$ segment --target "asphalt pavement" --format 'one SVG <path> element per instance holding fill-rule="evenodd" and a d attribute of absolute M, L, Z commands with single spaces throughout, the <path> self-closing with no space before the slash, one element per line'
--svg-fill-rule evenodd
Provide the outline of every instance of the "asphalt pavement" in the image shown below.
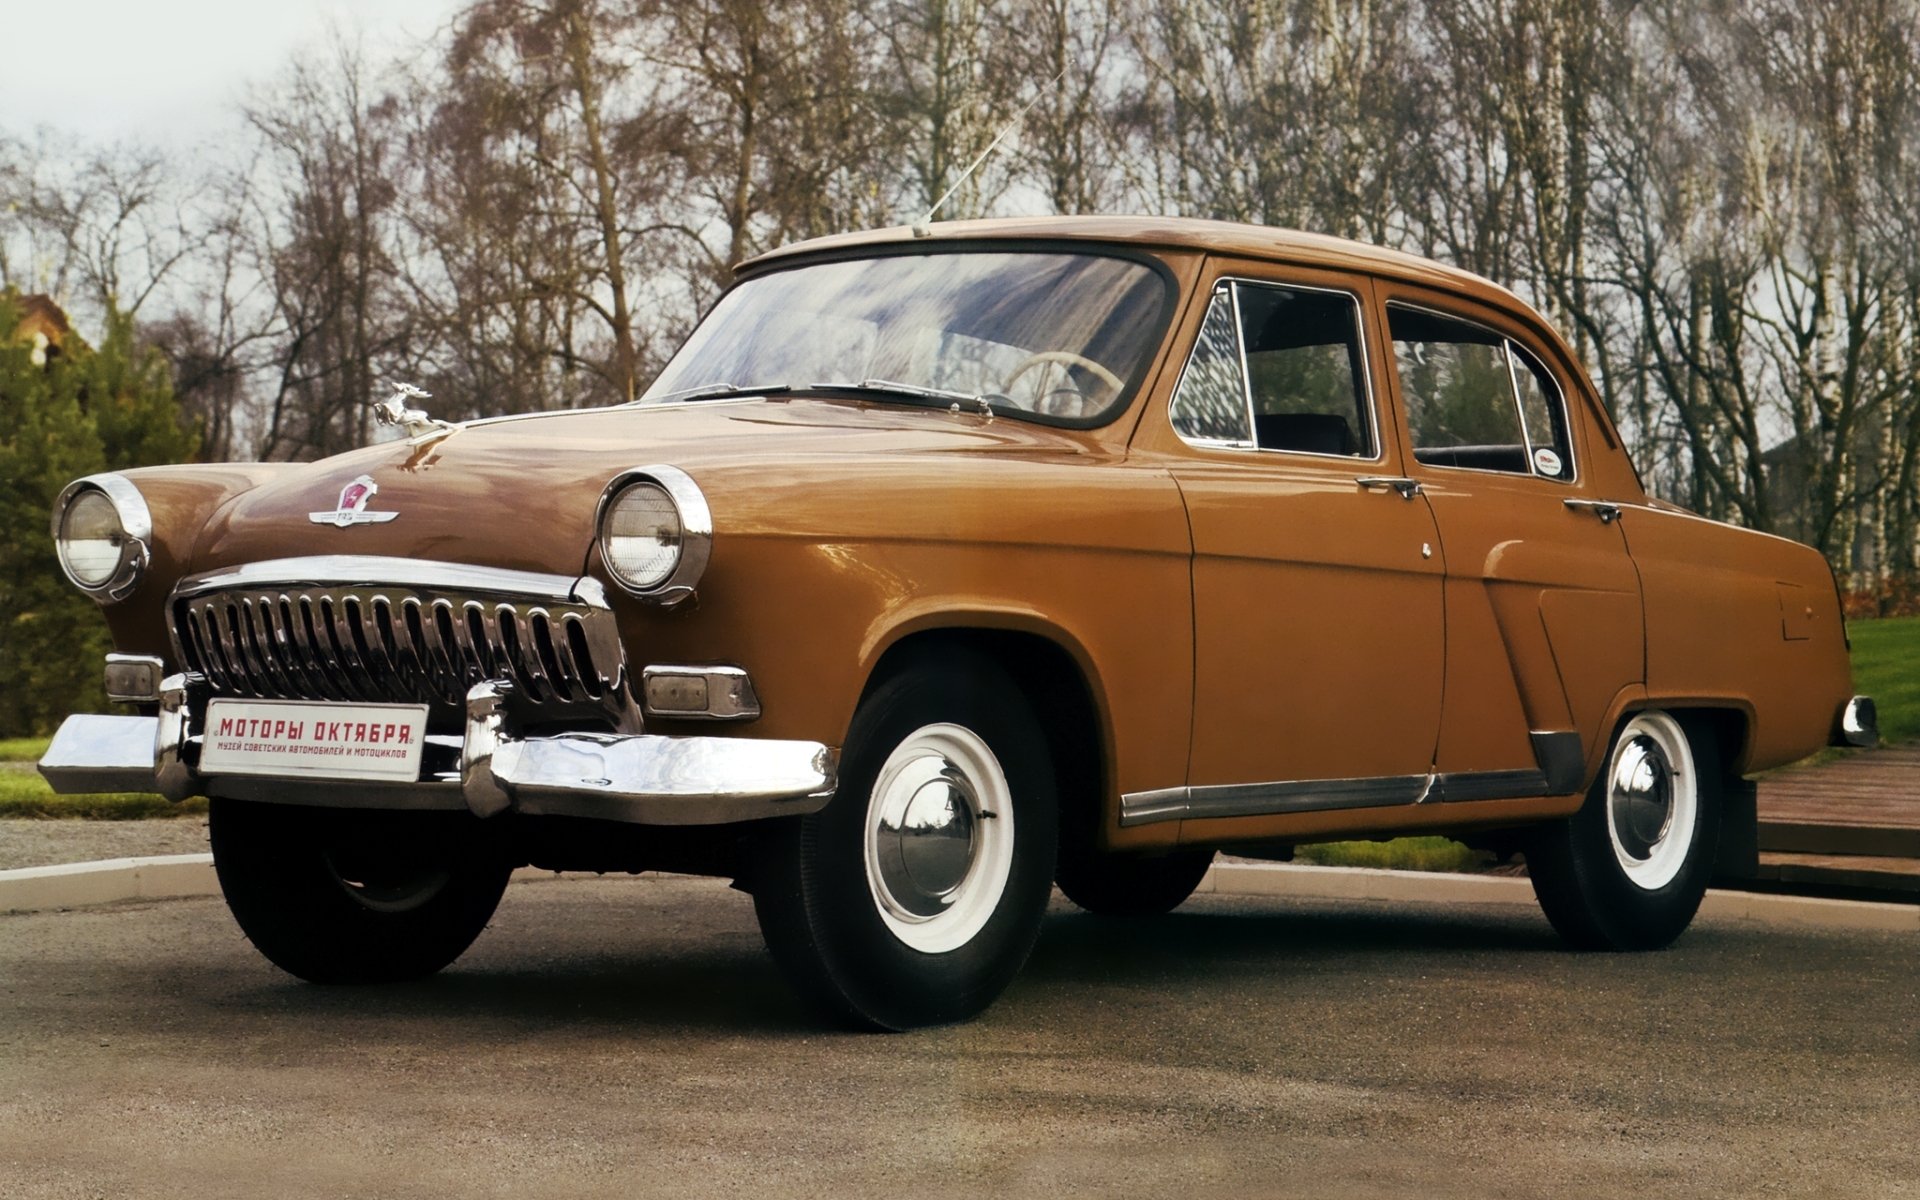
<path fill-rule="evenodd" d="M 213 898 L 0 917 L 0 1197 L 37 1197 L 1130 1196 L 1920 1196 L 1920 967 L 1912 934 L 1797 931 L 1733 920 L 1704 920 L 1670 952 L 1622 957 L 1564 952 L 1537 913 L 1512 907 L 1199 896 L 1167 919 L 1111 923 L 1058 907 L 1025 974 L 984 1018 L 965 1026 L 894 1036 L 832 1032 L 796 1006 L 760 945 L 747 898 L 713 881 L 649 877 L 517 884 L 472 952 L 434 981 L 384 989 L 329 989 L 300 984 L 260 960 Z"/>

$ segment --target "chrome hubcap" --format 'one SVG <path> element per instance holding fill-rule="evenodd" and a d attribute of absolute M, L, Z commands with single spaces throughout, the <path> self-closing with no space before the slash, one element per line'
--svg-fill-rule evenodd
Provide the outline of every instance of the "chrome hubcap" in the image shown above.
<path fill-rule="evenodd" d="M 1631 883 L 1652 891 L 1672 882 L 1684 865 L 1694 840 L 1699 816 L 1698 787 L 1690 748 L 1683 731 L 1674 719 L 1661 711 L 1638 714 L 1628 724 L 1615 744 L 1607 775 L 1607 825 L 1616 860 Z"/>
<path fill-rule="evenodd" d="M 880 815 L 876 839 L 876 860 L 887 896 L 910 914 L 927 918 L 943 912 L 972 867 L 977 842 L 975 802 L 965 780 L 952 764 L 931 755 L 912 764 L 906 775 L 929 773 L 933 776 L 910 791 L 903 786 L 890 793 Z"/>
<path fill-rule="evenodd" d="M 1673 781 L 1671 769 L 1656 742 L 1643 734 L 1622 747 L 1617 755 L 1610 793 L 1613 819 L 1623 846 L 1635 859 L 1645 859 L 1666 831 L 1672 815 Z"/>
<path fill-rule="evenodd" d="M 965 727 L 944 724 L 924 726 L 901 741 L 881 767 L 868 805 L 865 854 L 869 886 L 884 924 L 906 945 L 926 953 L 940 953 L 964 945 L 988 922 L 1004 892 L 1012 861 L 1011 799 L 1003 771 L 985 742 Z"/>

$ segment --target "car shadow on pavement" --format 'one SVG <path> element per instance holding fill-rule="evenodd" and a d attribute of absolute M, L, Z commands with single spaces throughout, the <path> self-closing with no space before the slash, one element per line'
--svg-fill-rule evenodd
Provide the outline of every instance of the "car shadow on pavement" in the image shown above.
<path fill-rule="evenodd" d="M 1279 912 L 1265 905 L 1255 910 L 1223 908 L 1232 901 L 1202 899 L 1163 917 L 1107 918 L 1060 906 L 1048 918 L 1027 971 L 1061 983 L 1082 975 L 1112 980 L 1116 973 L 1137 972 L 1143 979 L 1171 973 L 1202 978 L 1232 974 L 1277 974 L 1375 958 L 1389 964 L 1410 956 L 1464 958 L 1488 954 L 1565 952 L 1566 948 L 1539 914 L 1464 912 L 1457 909 L 1411 910 L 1402 906 L 1365 911 L 1310 902 L 1290 905 Z"/>
<path fill-rule="evenodd" d="M 292 978 L 253 956 L 251 948 L 215 966 L 184 947 L 156 962 L 129 963 L 121 983 L 130 993 L 145 986 L 175 998 L 183 1026 L 204 1026 L 210 1014 L 272 1024 L 289 1018 L 350 1039 L 403 1042 L 431 1028 L 453 1027 L 474 1035 L 520 1039 L 550 1033 L 595 1037 L 692 1030 L 808 1037 L 832 1030 L 788 988 L 752 927 L 736 914 L 715 926 L 676 929 L 637 919 L 628 937 L 615 940 L 546 920 L 516 920 L 484 936 L 464 958 L 437 976 L 411 983 L 362 987 L 315 986 Z M 1197 991 L 1327 972 L 1371 975 L 1448 962 L 1467 969 L 1509 956 L 1560 952 L 1565 948 L 1538 914 L 1319 903 L 1202 896 L 1175 913 L 1152 918 L 1112 919 L 1085 914 L 1057 900 L 1015 991 L 1105 985 Z"/>

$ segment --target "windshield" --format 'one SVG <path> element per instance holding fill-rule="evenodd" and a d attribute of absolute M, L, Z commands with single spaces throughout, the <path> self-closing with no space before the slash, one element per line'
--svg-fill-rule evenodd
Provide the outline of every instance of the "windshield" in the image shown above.
<path fill-rule="evenodd" d="M 644 404 L 789 389 L 849 390 L 903 403 L 971 403 L 1053 424 L 1094 425 L 1115 415 L 1162 333 L 1169 288 L 1153 268 L 1134 260 L 1086 254 L 1006 252 L 947 253 L 877 257 L 804 266 L 749 279 L 723 297 L 642 398 Z"/>

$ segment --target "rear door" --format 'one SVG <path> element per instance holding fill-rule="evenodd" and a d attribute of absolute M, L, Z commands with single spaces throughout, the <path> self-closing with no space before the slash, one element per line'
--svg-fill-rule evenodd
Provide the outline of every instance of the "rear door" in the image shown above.
<path fill-rule="evenodd" d="M 1432 506 L 1447 566 L 1444 598 L 1448 639 L 1444 708 L 1435 760 L 1444 800 L 1559 794 L 1578 788 L 1580 769 L 1608 732 L 1603 721 L 1622 691 L 1644 680 L 1644 635 L 1639 582 L 1617 519 L 1589 485 L 1587 430 L 1568 409 L 1569 382 L 1546 365 L 1552 359 L 1528 332 L 1493 309 L 1398 283 L 1381 282 L 1397 403 L 1405 416 L 1409 470 Z"/>

